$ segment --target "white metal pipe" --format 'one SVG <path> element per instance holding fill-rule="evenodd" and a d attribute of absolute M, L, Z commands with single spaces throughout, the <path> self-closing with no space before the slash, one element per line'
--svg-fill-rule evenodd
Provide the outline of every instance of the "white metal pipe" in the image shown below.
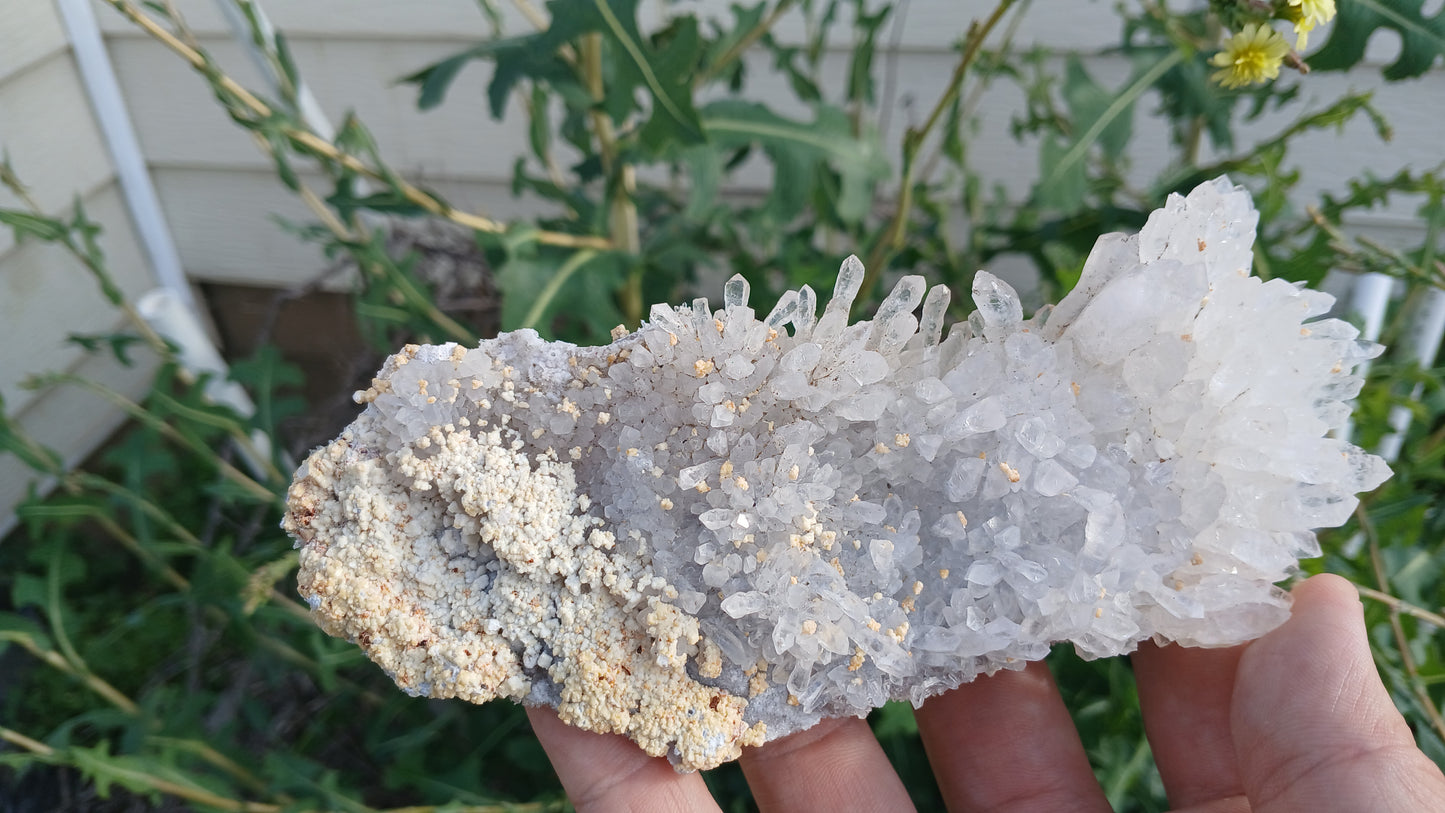
<path fill-rule="evenodd" d="M 278 90 L 283 82 L 264 52 L 254 42 L 251 27 L 246 15 L 240 7 L 242 0 L 215 0 L 232 30 L 233 36 L 244 48 L 262 75 Z M 297 77 L 294 86 L 300 116 L 309 130 L 328 141 L 334 141 L 336 131 L 315 96 L 303 80 Z M 244 4 L 250 8 L 260 34 L 268 48 L 275 48 L 276 30 L 258 2 L 252 0 Z"/>
<path fill-rule="evenodd" d="M 1421 368 L 1429 368 L 1435 363 L 1442 340 L 1445 336 L 1445 290 L 1431 286 L 1424 293 L 1424 299 L 1418 311 L 1411 320 L 1402 343 L 1409 359 L 1416 362 Z M 1402 449 L 1406 434 L 1412 419 L 1412 412 L 1407 406 L 1397 405 L 1391 409 L 1388 420 L 1392 432 L 1382 439 L 1378 452 L 1386 461 L 1394 461 Z M 1417 384 L 1411 395 L 1411 400 L 1418 400 L 1423 393 L 1423 387 Z"/>
<path fill-rule="evenodd" d="M 181 261 L 149 173 L 117 79 L 89 0 L 57 0 L 87 94 L 111 157 L 119 184 L 144 251 L 159 283 L 189 309 L 198 314 L 198 305 L 186 279 Z"/>
<path fill-rule="evenodd" d="M 255 404 L 242 386 L 228 378 L 228 366 L 215 346 L 209 341 L 204 327 L 195 314 L 167 289 L 159 288 L 144 294 L 136 303 L 137 311 L 156 331 L 177 346 L 177 360 L 189 373 L 198 377 L 208 376 L 203 393 L 210 402 L 227 407 L 247 418 L 255 413 Z M 242 445 L 238 449 L 249 470 L 258 477 L 265 478 L 265 463 L 272 455 L 271 438 L 258 428 L 250 433 L 251 450 Z"/>
<path fill-rule="evenodd" d="M 1361 318 L 1361 339 L 1376 343 L 1381 335 L 1386 314 L 1395 285 L 1395 278 L 1379 272 L 1371 272 L 1357 276 L 1351 289 L 1349 309 Z M 1341 439 L 1348 441 L 1353 437 L 1354 424 L 1352 419 L 1348 419 L 1339 435 Z M 1357 365 L 1356 374 L 1363 378 L 1367 377 L 1372 362 L 1367 360 Z"/>
<path fill-rule="evenodd" d="M 108 148 L 131 219 L 154 274 L 161 287 L 140 297 L 136 309 L 155 331 L 177 347 L 177 360 L 191 376 L 211 375 L 204 392 L 211 401 L 230 407 L 246 418 L 254 414 L 255 406 L 243 388 L 228 379 L 226 364 L 204 328 L 199 304 L 190 289 L 178 252 L 157 195 L 89 0 L 57 0 L 89 100 Z M 251 438 L 257 456 L 270 457 L 271 439 L 257 430 Z M 241 451 L 253 473 L 264 472 L 262 461 L 254 458 L 247 449 Z"/>

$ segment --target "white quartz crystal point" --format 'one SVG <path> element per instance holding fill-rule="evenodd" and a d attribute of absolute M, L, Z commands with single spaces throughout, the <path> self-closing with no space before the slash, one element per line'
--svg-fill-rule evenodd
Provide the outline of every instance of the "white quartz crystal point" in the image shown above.
<path fill-rule="evenodd" d="M 360 399 L 367 409 L 335 442 L 313 453 L 297 474 L 285 523 L 301 547 L 300 587 L 324 629 L 355 641 L 408 692 L 481 701 L 497 696 L 556 707 L 564 720 L 591 730 L 622 733 L 682 768 L 706 768 L 827 716 L 860 715 L 890 699 L 921 700 L 984 674 L 1020 667 L 1065 640 L 1088 658 L 1125 653 L 1147 638 L 1204 646 L 1234 645 L 1273 629 L 1288 613 L 1287 594 L 1274 586 L 1318 550 L 1312 529 L 1344 522 L 1357 498 L 1389 475 L 1383 461 L 1326 434 L 1343 420 L 1360 385 L 1352 367 L 1379 351 L 1343 322 L 1324 318 L 1328 296 L 1248 274 L 1255 215 L 1245 191 L 1221 179 L 1169 200 L 1138 235 L 1101 237 L 1074 292 L 1026 320 L 1014 289 L 982 270 L 972 284 L 976 314 L 941 341 L 948 291 L 904 276 L 869 321 L 847 323 L 865 274 L 849 257 L 821 317 L 811 288 L 787 293 L 760 322 L 741 276 L 726 282 L 722 305 L 655 306 L 642 329 L 605 347 L 579 348 L 523 330 L 467 347 L 409 347 L 390 359 Z"/>

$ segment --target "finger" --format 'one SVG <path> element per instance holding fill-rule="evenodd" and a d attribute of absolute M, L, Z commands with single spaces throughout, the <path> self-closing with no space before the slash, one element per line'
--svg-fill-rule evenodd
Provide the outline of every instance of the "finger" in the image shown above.
<path fill-rule="evenodd" d="M 1230 726 L 1230 709 L 1237 667 L 1244 648 L 1202 649 L 1170 645 L 1161 647 L 1145 642 L 1131 658 L 1146 732 L 1170 803 L 1175 809 L 1238 796 L 1243 793 Z"/>
<path fill-rule="evenodd" d="M 1445 777 L 1417 748 L 1411 733 L 1380 680 L 1371 658 L 1360 601 L 1352 585 L 1342 578 L 1328 575 L 1314 577 L 1295 587 L 1292 616 L 1284 625 L 1249 646 L 1241 658 L 1234 698 L 1233 728 L 1242 781 L 1256 813 L 1304 810 L 1416 811 L 1438 809 L 1445 796 Z"/>
<path fill-rule="evenodd" d="M 944 798 L 951 811 L 995 810 L 1026 811 L 1106 811 L 1110 809 L 1095 778 L 1076 731 L 1046 665 L 1036 661 L 1020 672 L 1003 672 L 979 679 L 927 701 L 917 715 L 921 736 Z"/>
<path fill-rule="evenodd" d="M 743 752 L 741 764 L 759 810 L 902 811 L 913 807 L 907 792 L 865 721 L 857 718 L 827 719 L 808 729 Z"/>
<path fill-rule="evenodd" d="M 548 755 L 569 798 L 580 813 L 603 811 L 656 811 L 660 813 L 718 810 L 699 773 L 678 774 L 665 759 L 649 757 L 633 743 L 620 735 L 589 732 L 564 724 L 551 708 L 529 708 L 527 712 L 533 729 Z"/>

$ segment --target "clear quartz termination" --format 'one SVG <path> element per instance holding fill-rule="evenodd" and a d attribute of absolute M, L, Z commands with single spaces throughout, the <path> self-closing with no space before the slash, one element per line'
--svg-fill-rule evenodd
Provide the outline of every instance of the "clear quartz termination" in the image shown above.
<path fill-rule="evenodd" d="M 976 677 L 1043 658 L 1053 642 L 1070 641 L 1085 658 L 1124 654 L 1146 639 L 1219 647 L 1257 638 L 1287 617 L 1288 596 L 1274 585 L 1319 550 L 1311 529 L 1343 523 L 1357 499 L 1390 474 L 1381 460 L 1326 434 L 1343 423 L 1361 383 L 1352 367 L 1379 352 L 1345 322 L 1323 318 L 1330 296 L 1248 273 L 1256 215 L 1245 191 L 1220 178 L 1155 212 L 1139 235 L 1100 238 L 1073 293 L 1027 320 L 1011 287 L 980 270 L 972 288 L 977 311 L 942 337 L 948 290 L 905 276 L 867 322 L 847 323 L 864 268 L 849 257 L 820 317 L 810 288 L 788 293 L 759 321 L 741 276 L 726 282 L 723 308 L 655 306 L 643 328 L 604 347 L 581 348 L 517 330 L 471 348 L 413 345 L 391 358 L 359 399 L 367 409 L 336 441 L 315 451 L 297 473 L 284 525 L 301 547 L 300 588 L 324 630 L 354 640 L 409 693 L 481 701 L 497 697 L 553 706 L 572 725 L 624 734 L 683 769 L 707 768 L 828 716 L 861 715 L 893 698 L 918 702 Z"/>

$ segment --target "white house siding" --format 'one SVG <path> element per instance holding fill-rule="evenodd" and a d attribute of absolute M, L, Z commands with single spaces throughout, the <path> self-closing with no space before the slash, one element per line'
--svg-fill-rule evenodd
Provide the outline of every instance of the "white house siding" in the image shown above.
<path fill-rule="evenodd" d="M 48 214 L 68 213 L 78 198 L 92 218 L 107 227 L 101 241 L 118 284 L 133 297 L 154 284 L 135 240 L 61 23 L 52 4 L 34 0 L 0 0 L 0 95 L 0 144 L 38 203 Z M 66 340 L 68 334 L 110 332 L 121 326 L 116 311 L 103 299 L 88 273 L 75 259 L 57 247 L 32 240 L 17 244 L 9 228 L 0 230 L 0 390 L 7 414 L 38 439 L 73 463 L 95 448 L 120 423 L 121 415 L 98 398 L 69 389 L 34 392 L 20 385 L 31 374 L 50 371 L 75 372 L 134 396 L 144 391 L 147 377 L 144 357 L 139 372 L 102 359 L 90 359 Z M 0 454 L 0 533 L 9 526 L 12 509 L 24 496 L 32 475 L 14 457 Z M 20 204 L 8 192 L 0 191 L 0 207 L 13 208 Z"/>
<path fill-rule="evenodd" d="M 526 150 L 520 116 L 492 122 L 482 96 L 489 67 L 478 62 L 464 71 L 443 107 L 426 113 L 415 110 L 415 90 L 394 81 L 488 34 L 474 0 L 304 0 L 264 4 L 276 25 L 286 32 L 300 68 L 331 117 L 354 109 L 370 127 L 396 169 L 450 194 L 454 203 L 504 219 L 529 212 L 536 205 L 510 197 L 509 182 L 513 158 Z M 202 83 L 168 54 L 113 13 L 102 13 L 103 25 L 188 272 L 198 279 L 283 284 L 308 279 L 320 269 L 315 253 L 278 229 L 271 215 L 305 218 L 305 213 L 276 182 L 251 140 L 218 112 Z M 1381 146 L 1366 122 L 1299 140 L 1291 161 L 1304 169 L 1303 204 L 1366 168 L 1387 175 L 1406 165 L 1424 169 L 1443 160 L 1437 134 L 1445 130 L 1445 71 L 1408 85 L 1383 86 L 1374 67 L 1348 75 L 1320 74 L 1306 82 L 1305 96 L 1321 104 L 1350 88 L 1377 88 L 1377 101 L 1396 127 L 1395 142 Z M 946 82 L 956 58 L 952 49 L 970 19 L 991 6 L 942 0 L 915 0 L 908 4 L 901 33 L 883 38 L 899 47 L 878 62 L 893 61 L 897 92 L 888 141 L 895 156 L 904 123 L 921 119 Z M 1085 55 L 1087 68 L 1102 81 L 1116 85 L 1125 81 L 1130 66 L 1121 58 L 1099 53 L 1115 41 L 1119 25 L 1110 3 L 1073 0 L 1037 0 L 1017 30 L 1016 42 L 1072 49 Z M 977 168 L 1018 196 L 1037 175 L 1036 147 L 1016 144 L 1008 133 L 1011 115 L 1021 107 L 1020 94 L 1002 82 L 983 100 L 983 125 L 970 145 Z M 254 82 L 256 76 L 209 0 L 180 3 L 204 45 L 239 76 Z M 1165 133 L 1146 116 L 1155 101 L 1146 96 L 1136 123 L 1133 157 L 1136 176 L 1144 180 L 1166 165 L 1170 155 Z M 1380 226 L 1410 228 L 1413 212 L 1407 200 L 1373 218 Z M 780 106 L 792 106 L 785 86 L 755 81 L 753 93 Z M 1372 43 L 1371 64 L 1387 64 L 1398 44 L 1382 33 Z M 1244 129 L 1246 137 L 1266 137 L 1285 121 L 1277 116 Z M 770 179 L 762 162 L 742 177 L 743 186 L 764 188 Z M 501 3 L 509 32 L 529 30 L 510 3 Z M 801 23 L 791 14 L 778 25 L 782 38 L 801 37 Z M 842 82 L 848 56 L 841 51 L 830 56 L 831 74 Z M 706 0 L 687 6 L 726 15 L 727 2 Z M 767 75 L 766 60 L 754 59 L 755 76 Z"/>

